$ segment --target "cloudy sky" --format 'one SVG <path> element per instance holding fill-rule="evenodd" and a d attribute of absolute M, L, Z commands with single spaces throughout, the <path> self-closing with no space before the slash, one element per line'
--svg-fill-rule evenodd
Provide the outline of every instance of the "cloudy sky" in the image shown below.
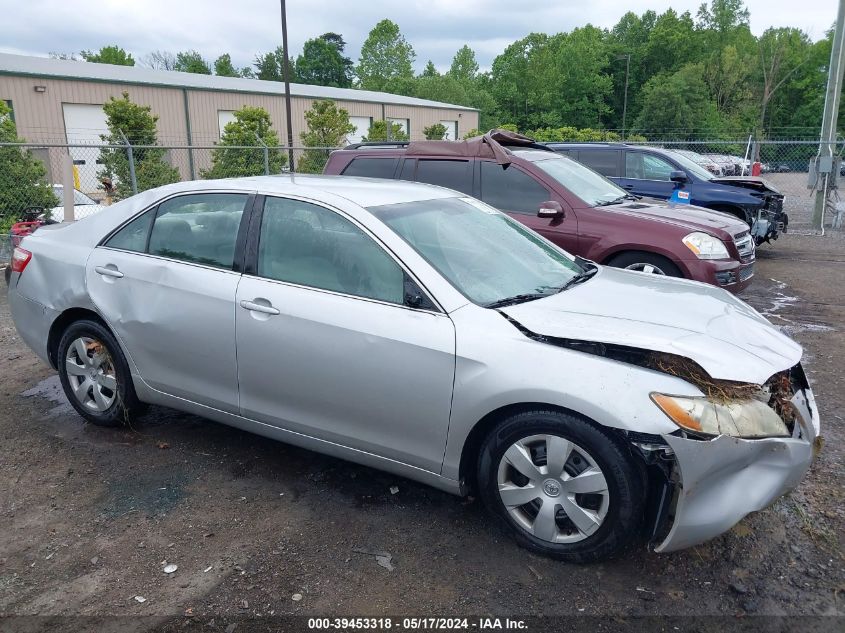
<path fill-rule="evenodd" d="M 138 0 L 0 0 L 0 14 L 9 19 L 0 36 L 0 51 L 43 56 L 52 51 L 69 53 L 115 43 L 130 51 L 137 59 L 155 49 L 174 51 L 195 49 L 211 60 L 228 51 L 238 67 L 250 64 L 257 53 L 272 49 L 281 42 L 279 0 Z M 494 57 L 510 43 L 533 31 L 562 32 L 587 23 L 610 28 L 629 9 L 639 14 L 651 8 L 659 13 L 670 7 L 680 11 L 689 10 L 694 14 L 702 0 L 288 0 L 288 24 L 292 50 L 297 54 L 306 39 L 328 31 L 340 32 L 348 43 L 347 54 L 356 61 L 361 45 L 375 23 L 386 17 L 396 21 L 416 52 L 419 70 L 429 58 L 442 70 L 447 69 L 453 53 L 465 43 L 474 49 L 483 68 L 488 68 Z M 814 40 L 820 39 L 835 20 L 837 0 L 745 0 L 751 12 L 751 28 L 757 35 L 770 26 L 795 26 L 804 29 Z"/>

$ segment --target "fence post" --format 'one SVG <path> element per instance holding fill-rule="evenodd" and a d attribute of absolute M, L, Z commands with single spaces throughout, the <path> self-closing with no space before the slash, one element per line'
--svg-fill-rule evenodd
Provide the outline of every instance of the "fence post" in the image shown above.
<path fill-rule="evenodd" d="M 133 148 L 132 147 L 122 130 L 118 130 L 126 148 L 128 160 L 131 185 L 133 195 L 137 195 L 138 191 L 135 168 Z"/>
<path fill-rule="evenodd" d="M 258 143 L 262 148 L 263 152 L 264 168 L 264 175 L 270 175 L 269 164 L 269 150 L 267 145 L 263 141 L 256 131 L 255 133 L 255 137 Z"/>

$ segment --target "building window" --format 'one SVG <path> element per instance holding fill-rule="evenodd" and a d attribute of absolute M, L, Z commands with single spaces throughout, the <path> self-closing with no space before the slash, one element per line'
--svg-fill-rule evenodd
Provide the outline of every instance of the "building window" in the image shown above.
<path fill-rule="evenodd" d="M 14 124 L 15 120 L 14 111 L 13 105 L 11 100 L 4 100 L 4 102 L 9 109 L 10 111 L 10 119 Z"/>

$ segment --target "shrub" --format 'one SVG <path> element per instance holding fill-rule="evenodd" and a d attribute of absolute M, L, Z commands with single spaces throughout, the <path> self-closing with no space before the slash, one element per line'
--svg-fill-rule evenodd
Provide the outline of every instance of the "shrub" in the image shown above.
<path fill-rule="evenodd" d="M 109 144 L 124 145 L 124 135 L 131 145 L 153 146 L 157 144 L 156 123 L 159 117 L 151 114 L 151 107 L 138 105 L 130 101 L 128 92 L 123 92 L 121 99 L 113 97 L 103 106 L 107 119 L 108 134 L 101 135 L 101 139 Z M 158 147 L 133 147 L 133 156 L 138 192 L 179 181 L 180 177 L 178 170 L 167 163 L 164 159 L 166 150 Z M 117 200 L 132 196 L 132 188 L 127 150 L 122 148 L 102 149 L 99 156 L 104 168 L 97 174 L 100 179 L 109 179 L 114 187 L 112 198 Z"/>
<path fill-rule="evenodd" d="M 273 129 L 269 114 L 264 108 L 245 106 L 233 113 L 235 119 L 226 124 L 220 141 L 212 152 L 212 165 L 210 169 L 201 171 L 201 177 L 208 179 L 252 176 L 264 174 L 264 150 L 259 146 L 259 138 L 269 149 L 269 173 L 280 173 L 287 162 L 287 157 L 278 149 L 280 145 L 278 135 Z M 238 146 L 246 146 L 248 149 L 239 149 Z"/>
<path fill-rule="evenodd" d="M 373 120 L 368 131 L 367 136 L 362 139 L 364 141 L 383 141 L 388 140 L 387 133 L 387 122 L 383 120 Z M 391 123 L 391 140 L 404 141 L 409 140 L 408 134 L 404 132 L 399 124 L 395 123 Z"/>
<path fill-rule="evenodd" d="M 436 123 L 432 125 L 423 129 L 423 134 L 427 140 L 442 140 L 446 134 L 447 130 L 446 126 L 440 123 Z"/>
<path fill-rule="evenodd" d="M 347 135 L 355 131 L 355 127 L 350 123 L 348 111 L 342 108 L 338 108 L 334 102 L 329 100 L 320 100 L 314 102 L 311 108 L 304 114 L 308 128 L 307 131 L 300 134 L 304 147 L 332 148 L 341 146 L 345 143 Z M 307 149 L 298 161 L 297 170 L 304 173 L 321 173 L 331 150 L 325 149 Z"/>

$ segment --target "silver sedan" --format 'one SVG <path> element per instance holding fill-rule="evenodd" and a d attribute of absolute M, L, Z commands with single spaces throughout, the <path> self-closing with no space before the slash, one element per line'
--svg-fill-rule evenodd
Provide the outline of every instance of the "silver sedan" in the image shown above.
<path fill-rule="evenodd" d="M 83 221 L 40 228 L 14 251 L 8 302 L 21 337 L 58 372 L 69 401 L 87 421 L 104 426 L 127 423 L 146 403 L 171 407 L 273 438 L 402 475 L 459 495 L 475 490 L 492 514 L 522 545 L 538 553 L 575 562 L 599 561 L 645 540 L 657 551 L 673 551 L 716 536 L 797 485 L 810 465 L 820 426 L 816 406 L 800 363 L 802 350 L 749 306 L 723 290 L 693 282 L 601 267 L 570 255 L 491 207 L 454 191 L 425 185 L 344 177 L 283 176 L 174 184 L 142 193 Z"/>

